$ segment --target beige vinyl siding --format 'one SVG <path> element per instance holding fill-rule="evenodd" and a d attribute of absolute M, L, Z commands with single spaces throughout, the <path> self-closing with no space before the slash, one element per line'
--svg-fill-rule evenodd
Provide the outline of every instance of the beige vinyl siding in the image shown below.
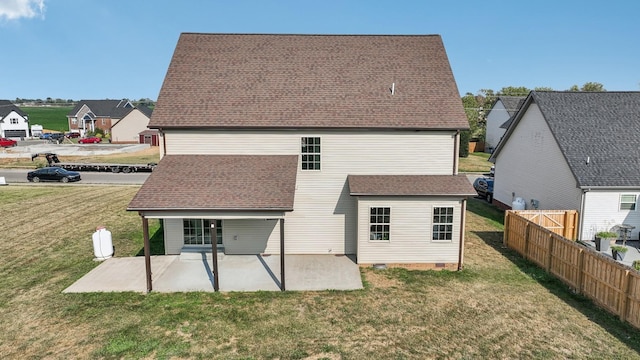
<path fill-rule="evenodd" d="M 494 199 L 511 206 L 514 197 L 521 197 L 526 201 L 527 209 L 531 209 L 531 199 L 538 200 L 540 209 L 580 210 L 581 198 L 581 192 L 576 186 L 576 181 L 568 166 L 562 153 L 537 105 L 532 103 L 497 156 L 496 163 L 494 191 Z"/>
<path fill-rule="evenodd" d="M 594 240 L 596 232 L 603 231 L 609 231 L 613 229 L 615 225 L 624 224 L 629 224 L 636 227 L 631 233 L 631 239 L 637 240 L 640 227 L 640 212 L 638 209 L 638 199 L 640 199 L 640 190 L 618 191 L 599 191 L 593 190 L 585 193 L 585 199 L 583 221 L 580 237 L 581 240 Z M 623 195 L 636 195 L 636 210 L 620 210 L 620 196 Z"/>
<path fill-rule="evenodd" d="M 439 132 L 417 131 L 270 131 L 263 132 L 247 131 L 166 131 L 167 154 L 272 155 L 300 155 L 302 137 L 321 137 L 321 170 L 302 171 L 298 165 L 297 182 L 293 212 L 287 213 L 285 226 L 286 252 L 292 254 L 352 254 L 356 252 L 355 201 L 348 193 L 347 175 L 375 174 L 379 175 L 398 174 L 408 175 L 415 174 L 449 175 L 453 173 L 453 158 L 456 131 Z"/>
<path fill-rule="evenodd" d="M 126 116 L 113 125 L 111 131 L 111 136 L 112 142 L 118 142 L 139 143 L 139 133 L 147 129 L 147 126 L 149 122 L 149 118 L 138 109 L 134 109 Z"/>
<path fill-rule="evenodd" d="M 371 197 L 358 197 L 358 247 L 357 258 L 359 264 L 386 263 L 457 263 L 460 237 L 461 201 L 457 199 L 445 198 Z M 391 208 L 390 225 L 390 241 L 370 241 L 369 236 L 369 212 L 371 207 L 387 207 Z M 454 207 L 452 241 L 432 241 L 433 207 Z"/>
<path fill-rule="evenodd" d="M 172 219 L 164 219 L 164 235 L 165 255 L 176 255 L 180 254 L 183 246 L 184 241 L 183 234 L 183 219 L 170 218 Z"/>
<path fill-rule="evenodd" d="M 267 247 L 268 243 L 275 243 L 277 251 L 274 253 L 279 253 L 279 229 L 278 220 L 247 219 L 239 220 L 223 220 L 223 243 L 225 250 L 225 254 L 253 254 L 272 253 L 267 251 Z"/>

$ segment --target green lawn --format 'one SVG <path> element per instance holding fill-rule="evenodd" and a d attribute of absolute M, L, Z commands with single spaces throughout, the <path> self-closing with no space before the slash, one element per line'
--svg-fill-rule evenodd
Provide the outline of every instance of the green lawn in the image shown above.
<path fill-rule="evenodd" d="M 468 157 L 459 158 L 459 172 L 477 172 L 488 173 L 490 169 L 493 164 L 488 161 L 490 154 L 482 152 L 477 152 L 473 153 L 469 153 Z"/>
<path fill-rule="evenodd" d="M 60 132 L 68 132 L 69 130 L 67 115 L 74 107 L 21 107 L 21 110 L 28 114 L 29 118 L 29 124 L 33 125 L 37 124 L 42 125 L 44 129 Z"/>
<path fill-rule="evenodd" d="M 640 332 L 593 305 L 590 301 L 569 291 L 564 285 L 543 271 L 502 246 L 502 212 L 478 199 L 469 199 L 465 251 L 465 270 L 458 272 L 361 269 L 365 288 L 359 291 L 141 294 L 130 293 L 62 294 L 63 290 L 98 264 L 93 261 L 91 234 L 99 224 L 111 230 L 117 257 L 139 254 L 142 247 L 141 222 L 138 214 L 124 211 L 137 190 L 137 186 L 7 186 L 0 189 L 0 235 L 0 357 L 7 359 L 37 358 L 180 359 L 484 359 L 640 359 Z M 151 221 L 152 233 L 157 233 L 159 223 Z M 154 236 L 156 245 L 163 239 Z"/>

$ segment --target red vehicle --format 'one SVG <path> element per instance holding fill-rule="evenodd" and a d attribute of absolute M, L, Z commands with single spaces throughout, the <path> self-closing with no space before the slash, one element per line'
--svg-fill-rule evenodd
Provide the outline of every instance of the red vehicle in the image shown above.
<path fill-rule="evenodd" d="M 101 142 L 101 138 L 97 137 L 86 137 L 88 138 L 83 138 L 78 140 L 78 143 L 82 144 L 99 143 Z"/>
<path fill-rule="evenodd" d="M 17 145 L 17 141 L 10 139 L 4 138 L 0 138 L 0 146 L 3 147 L 12 147 Z"/>
<path fill-rule="evenodd" d="M 69 132 L 64 135 L 68 138 L 78 138 L 80 137 L 80 133 L 76 132 Z"/>

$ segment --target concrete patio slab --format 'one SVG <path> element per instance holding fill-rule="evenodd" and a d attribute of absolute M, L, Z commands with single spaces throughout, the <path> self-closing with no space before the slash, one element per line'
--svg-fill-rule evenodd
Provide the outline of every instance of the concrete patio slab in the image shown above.
<path fill-rule="evenodd" d="M 358 265 L 347 256 L 321 255 L 286 255 L 285 260 L 285 278 L 287 290 L 307 291 L 330 290 L 353 290 L 363 288 Z M 280 255 L 265 256 L 255 255 L 219 255 L 218 259 L 220 291 L 226 292 L 237 291 L 280 291 Z M 210 254 L 202 253 L 200 259 L 194 257 L 182 258 L 178 255 L 153 256 L 151 260 L 153 292 L 188 292 L 193 291 L 214 292 L 214 282 L 213 265 Z M 146 293 L 146 278 L 144 257 L 108 258 L 69 287 L 62 292 L 67 293 L 100 292 L 118 292 L 129 291 Z"/>

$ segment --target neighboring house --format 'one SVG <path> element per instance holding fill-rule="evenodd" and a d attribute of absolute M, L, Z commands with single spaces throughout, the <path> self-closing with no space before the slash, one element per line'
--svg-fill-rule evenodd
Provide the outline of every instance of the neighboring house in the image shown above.
<path fill-rule="evenodd" d="M 0 100 L 0 137 L 19 139 L 23 139 L 30 136 L 29 131 L 28 115 L 10 101 L 8 100 Z"/>
<path fill-rule="evenodd" d="M 139 138 L 139 133 L 147 129 L 148 122 L 151 114 L 151 110 L 145 106 L 136 107 L 125 99 L 122 100 L 80 100 L 67 116 L 70 132 L 79 132 L 83 137 L 88 132 L 93 132 L 98 128 L 104 131 L 105 134 L 110 134 L 112 142 L 129 143 L 137 143 Z"/>
<path fill-rule="evenodd" d="M 111 128 L 111 141 L 114 143 L 145 143 L 140 141 L 140 133 L 148 129 L 147 125 L 148 125 L 152 112 L 151 108 L 141 105 L 132 109 L 120 119 L 113 124 Z"/>
<path fill-rule="evenodd" d="M 532 91 L 527 98 L 490 160 L 496 163 L 494 190 L 494 202 L 508 209 L 517 197 L 523 198 L 528 209 L 553 209 L 576 210 L 580 213 L 579 239 L 592 240 L 597 231 L 616 229 L 616 225 L 627 224 L 635 226 L 631 237 L 637 240 L 640 227 L 640 213 L 638 209 L 638 198 L 640 194 L 640 175 L 638 142 L 640 137 L 640 92 L 554 92 Z"/>
<path fill-rule="evenodd" d="M 504 134 L 510 120 L 517 112 L 526 97 L 522 96 L 499 96 L 489 111 L 486 116 L 486 126 L 485 151 L 492 152 L 497 146 L 500 140 Z"/>
<path fill-rule="evenodd" d="M 198 247 L 211 250 L 212 241 L 226 254 L 354 254 L 359 264 L 417 264 L 430 268 L 460 269 L 462 265 L 466 198 L 476 194 L 466 176 L 458 174 L 459 135 L 468 125 L 456 84 L 440 36 L 262 35 L 193 34 L 181 34 L 165 78 L 149 127 L 160 131 L 161 161 L 128 206 L 128 210 L 139 212 L 145 225 L 148 218 L 163 219 L 165 254 L 179 254 L 187 248 Z"/>

